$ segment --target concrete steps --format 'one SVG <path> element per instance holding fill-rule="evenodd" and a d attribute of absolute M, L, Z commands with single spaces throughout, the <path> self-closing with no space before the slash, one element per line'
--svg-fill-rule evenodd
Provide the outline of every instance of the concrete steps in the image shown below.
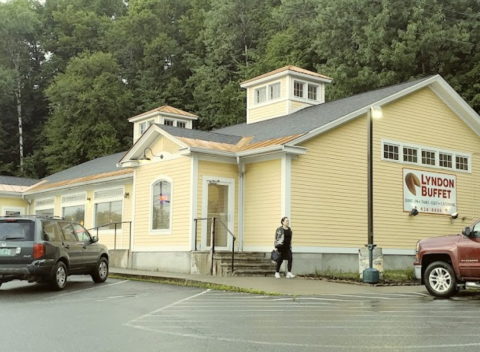
<path fill-rule="evenodd" d="M 260 252 L 241 252 L 235 253 L 234 264 L 234 272 L 231 271 L 232 261 L 231 252 L 216 252 L 214 256 L 215 263 L 214 270 L 215 275 L 220 276 L 273 276 L 275 272 L 275 266 L 271 261 L 268 253 Z"/>

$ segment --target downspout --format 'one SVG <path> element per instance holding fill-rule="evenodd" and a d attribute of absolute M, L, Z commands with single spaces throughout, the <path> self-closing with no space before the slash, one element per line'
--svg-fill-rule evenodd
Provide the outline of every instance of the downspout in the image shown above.
<path fill-rule="evenodd" d="M 243 251 L 244 235 L 244 182 L 245 168 L 245 164 L 240 162 L 240 158 L 241 157 L 237 156 L 237 165 L 239 173 L 238 208 L 238 251 Z"/>
<path fill-rule="evenodd" d="M 24 194 L 22 194 L 22 198 L 27 204 L 27 214 L 25 215 L 32 215 L 30 214 L 31 208 L 31 200 L 26 199 Z"/>

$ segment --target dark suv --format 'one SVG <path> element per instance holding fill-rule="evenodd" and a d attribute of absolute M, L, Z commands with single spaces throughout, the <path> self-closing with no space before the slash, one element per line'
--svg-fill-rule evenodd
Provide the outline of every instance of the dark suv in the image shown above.
<path fill-rule="evenodd" d="M 28 282 L 49 283 L 56 291 L 65 288 L 68 275 L 90 275 L 95 283 L 105 282 L 108 276 L 109 260 L 108 250 L 105 246 L 98 243 L 98 237 L 92 237 L 86 229 L 77 223 L 54 217 L 28 216 L 2 216 L 0 220 L 0 286 L 4 283 L 14 280 L 28 280 Z"/>

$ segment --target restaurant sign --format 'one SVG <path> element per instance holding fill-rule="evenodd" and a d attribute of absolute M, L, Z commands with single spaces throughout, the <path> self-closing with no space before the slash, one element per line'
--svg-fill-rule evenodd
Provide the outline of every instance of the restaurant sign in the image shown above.
<path fill-rule="evenodd" d="M 450 215 L 457 212 L 457 206 L 456 195 L 457 185 L 456 176 L 448 174 L 428 172 L 419 170 L 409 169 L 403 169 L 403 179 L 404 211 L 410 212 L 414 207 L 421 213 L 432 213 Z"/>

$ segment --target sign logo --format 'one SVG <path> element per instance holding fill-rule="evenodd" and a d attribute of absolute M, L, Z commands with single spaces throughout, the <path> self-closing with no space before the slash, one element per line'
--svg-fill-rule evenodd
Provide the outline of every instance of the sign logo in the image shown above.
<path fill-rule="evenodd" d="M 456 176 L 448 174 L 430 172 L 419 170 L 407 169 L 403 169 L 404 211 L 410 211 L 415 208 L 422 213 L 432 213 L 450 215 L 457 212 L 456 194 L 457 184 Z"/>

